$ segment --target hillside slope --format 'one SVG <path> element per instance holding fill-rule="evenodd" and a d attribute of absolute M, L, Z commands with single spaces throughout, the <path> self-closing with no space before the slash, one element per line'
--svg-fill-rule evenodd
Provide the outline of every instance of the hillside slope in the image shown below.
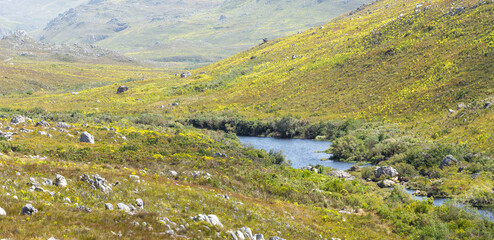
<path fill-rule="evenodd" d="M 77 6 L 87 1 L 88 0 L 73 0 L 69 1 L 63 0 L 14 0 L 16 1 L 7 0 L 5 1 L 0 1 L 0 37 L 3 35 L 7 35 L 17 30 L 31 31 L 43 28 L 48 22 L 59 14 L 69 9 Z"/>
<path fill-rule="evenodd" d="M 149 67 L 142 67 L 143 63 L 132 58 L 121 55 L 113 51 L 107 50 L 93 45 L 83 44 L 62 45 L 41 43 L 33 39 L 24 31 L 17 31 L 0 39 L 0 94 L 21 93 L 32 93 L 36 91 L 58 91 L 67 92 L 107 85 L 118 82 L 162 76 L 162 70 L 153 69 Z"/>
<path fill-rule="evenodd" d="M 341 1 L 331 0 L 320 1 L 315 0 L 273 1 L 241 1 L 237 0 L 229 1 L 218 0 L 206 1 L 195 0 L 191 1 L 147 1 L 143 0 L 135 1 L 126 0 L 122 1 L 108 0 L 82 5 L 64 13 L 50 22 L 41 34 L 41 40 L 62 43 L 70 43 L 74 42 L 96 44 L 103 47 L 124 52 L 135 57 L 168 62 L 210 62 L 219 60 L 251 47 L 261 42 L 263 38 L 271 39 L 288 35 L 309 27 L 321 24 L 347 11 L 353 9 L 368 1 L 364 0 Z"/>
<path fill-rule="evenodd" d="M 332 21 L 323 27 L 261 45 L 221 62 L 194 71 L 191 78 L 174 78 L 128 83 L 132 90 L 125 97 L 113 94 L 117 86 L 89 90 L 81 96 L 52 95 L 34 99 L 11 99 L 16 107 L 37 100 L 43 108 L 90 111 L 97 108 L 120 113 L 155 112 L 185 116 L 210 112 L 232 112 L 257 118 L 268 118 L 289 115 L 315 120 L 340 119 L 346 118 L 391 121 L 415 129 L 428 136 L 456 143 L 467 143 L 480 149 L 492 151 L 494 112 L 486 103 L 493 100 L 494 38 L 492 21 L 494 12 L 492 2 L 463 1 L 461 6 L 447 0 L 437 0 L 425 4 L 420 1 L 380 1 Z M 108 109 L 90 100 L 97 97 L 118 106 L 118 110 L 114 108 Z M 158 106 L 179 102 L 181 107 L 162 109 Z M 60 105 L 48 104 L 55 99 Z"/>

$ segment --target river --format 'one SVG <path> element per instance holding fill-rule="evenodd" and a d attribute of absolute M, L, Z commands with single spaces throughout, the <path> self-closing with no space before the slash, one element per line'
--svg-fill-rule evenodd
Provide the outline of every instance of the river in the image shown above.
<path fill-rule="evenodd" d="M 354 163 L 342 162 L 330 160 L 326 160 L 322 161 L 322 159 L 328 159 L 331 155 L 323 152 L 331 147 L 331 142 L 327 141 L 319 141 L 307 139 L 282 139 L 267 137 L 251 137 L 239 136 L 241 143 L 245 146 L 264 150 L 268 152 L 271 150 L 279 152 L 281 151 L 287 160 L 290 160 L 293 168 L 300 168 L 312 165 L 312 166 L 321 165 L 344 171 L 350 168 Z M 494 210 L 492 209 L 486 210 L 480 209 L 476 209 L 479 214 L 494 222 Z M 444 198 L 434 199 L 434 206 L 440 206 L 450 199 Z M 414 191 L 407 189 L 405 190 L 416 199 L 421 201 L 426 197 L 416 196 L 412 195 Z M 463 207 L 466 205 L 460 204 L 457 206 Z M 467 211 L 472 211 L 466 208 Z"/>

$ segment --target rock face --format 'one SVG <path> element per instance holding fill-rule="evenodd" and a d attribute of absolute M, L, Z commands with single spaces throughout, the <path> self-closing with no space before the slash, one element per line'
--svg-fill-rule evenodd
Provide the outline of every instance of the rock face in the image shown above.
<path fill-rule="evenodd" d="M 58 128 L 71 128 L 72 126 L 64 122 L 58 122 L 57 125 Z"/>
<path fill-rule="evenodd" d="M 393 168 L 389 166 L 384 166 L 382 167 L 378 167 L 376 168 L 374 173 L 376 178 L 378 178 L 382 176 L 383 175 L 387 175 L 391 177 L 395 177 L 399 175 L 398 171 Z"/>
<path fill-rule="evenodd" d="M 440 169 L 444 169 L 442 168 L 453 165 L 457 165 L 458 163 L 458 162 L 452 155 L 448 155 L 441 161 L 440 165 Z"/>
<path fill-rule="evenodd" d="M 10 122 L 12 124 L 16 125 L 22 123 L 24 123 L 26 120 L 26 118 L 20 115 L 13 117 Z"/>
<path fill-rule="evenodd" d="M 254 237 L 252 232 L 250 228 L 246 227 L 242 227 L 241 229 L 240 227 L 240 231 L 242 231 L 245 235 L 247 238 L 248 239 L 253 239 L 253 237 Z"/>
<path fill-rule="evenodd" d="M 333 170 L 329 172 L 328 175 L 339 178 L 344 178 L 346 180 L 352 180 L 355 178 L 352 175 L 346 172 L 339 170 Z"/>
<path fill-rule="evenodd" d="M 37 122 L 35 126 L 37 127 L 41 126 L 42 127 L 49 127 L 50 125 L 48 122 L 44 121 L 39 121 L 41 122 Z"/>
<path fill-rule="evenodd" d="M 34 208 L 31 204 L 27 204 L 22 208 L 21 212 L 22 214 L 31 216 L 38 212 L 36 208 Z"/>
<path fill-rule="evenodd" d="M 222 223 L 220 221 L 216 215 L 209 215 L 199 214 L 198 216 L 194 217 L 194 220 L 197 221 L 204 221 L 209 223 L 214 226 L 223 227 Z"/>
<path fill-rule="evenodd" d="M 391 186 L 396 185 L 394 184 L 396 183 L 391 180 L 385 179 L 387 180 L 380 181 L 378 184 L 379 187 L 384 188 L 393 187 Z"/>
<path fill-rule="evenodd" d="M 139 198 L 140 199 L 136 199 L 136 204 L 139 208 L 143 209 L 144 204 L 143 200 Z"/>
<path fill-rule="evenodd" d="M 61 187 L 65 187 L 67 186 L 67 182 L 64 176 L 57 174 L 55 178 L 54 185 Z"/>
<path fill-rule="evenodd" d="M 4 209 L 0 207 L 0 216 L 6 216 L 7 215 L 5 210 Z"/>
<path fill-rule="evenodd" d="M 189 72 L 183 72 L 185 73 L 181 73 L 180 76 L 183 78 L 189 77 L 193 75 Z"/>
<path fill-rule="evenodd" d="M 94 189 L 98 189 L 105 193 L 108 193 L 112 191 L 111 187 L 107 184 L 106 179 L 101 177 L 97 174 L 93 175 L 93 179 L 92 179 L 88 176 L 90 175 L 84 174 L 80 177 L 81 181 L 88 183 L 89 185 L 90 183 L 90 187 Z"/>
<path fill-rule="evenodd" d="M 120 210 L 124 211 L 128 213 L 132 211 L 131 210 L 130 207 L 123 203 L 117 203 L 117 208 Z"/>
<path fill-rule="evenodd" d="M 129 87 L 125 86 L 119 86 L 119 88 L 117 90 L 117 94 L 120 94 L 128 91 L 129 89 Z"/>
<path fill-rule="evenodd" d="M 80 142 L 88 143 L 93 144 L 95 143 L 94 138 L 92 135 L 87 132 L 83 132 L 80 137 Z"/>
<path fill-rule="evenodd" d="M 110 203 L 105 203 L 105 209 L 107 210 L 111 210 L 109 211 L 114 210 L 113 205 Z"/>

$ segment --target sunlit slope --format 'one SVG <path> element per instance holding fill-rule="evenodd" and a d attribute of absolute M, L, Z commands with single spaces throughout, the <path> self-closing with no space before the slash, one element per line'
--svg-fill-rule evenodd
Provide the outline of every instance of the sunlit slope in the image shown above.
<path fill-rule="evenodd" d="M 109 0 L 95 3 L 82 5 L 61 15 L 50 22 L 40 35 L 43 40 L 64 43 L 78 42 L 94 44 L 107 48 L 125 52 L 130 56 L 167 62 L 181 62 L 200 63 L 217 61 L 249 48 L 261 42 L 264 37 L 272 39 L 295 33 L 306 28 L 327 22 L 332 18 L 356 8 L 368 0 L 361 0 L 342 1 L 338 0 L 299 0 L 287 1 L 245 0 L 222 1 L 218 0 L 208 1 L 199 0 L 189 1 L 131 1 L 127 0 L 121 1 Z"/>
<path fill-rule="evenodd" d="M 485 108 L 485 100 L 494 95 L 494 55 L 493 10 L 494 6 L 491 2 L 465 1 L 460 4 L 452 1 L 433 1 L 426 3 L 418 1 L 380 1 L 330 22 L 322 27 L 267 43 L 236 55 L 229 59 L 195 71 L 191 78 L 175 78 L 128 83 L 132 90 L 124 95 L 115 95 L 116 85 L 103 88 L 93 89 L 77 96 L 65 95 L 46 96 L 35 100 L 48 110 L 59 110 L 106 111 L 122 113 L 154 112 L 186 116 L 194 115 L 198 113 L 232 111 L 244 115 L 261 118 L 291 115 L 315 120 L 352 118 L 379 119 L 404 124 L 434 138 L 446 138 L 453 142 L 467 142 L 480 148 L 492 150 L 493 108 Z M 34 99 L 15 99 L 10 100 L 14 106 L 25 106 Z M 96 103 L 92 100 L 95 96 L 112 105 Z M 456 110 L 459 103 L 465 103 L 466 108 Z M 167 106 L 178 101 L 179 107 Z M 57 104 L 48 104 L 56 99 Z"/>
<path fill-rule="evenodd" d="M 9 0 L 0 1 L 0 38 L 5 33 L 12 32 L 16 30 L 24 30 L 29 31 L 41 28 L 50 20 L 55 17 L 60 13 L 62 13 L 70 8 L 75 7 L 87 1 L 85 0 L 73 0 L 69 1 L 63 0 L 17 0 L 13 1 Z"/>

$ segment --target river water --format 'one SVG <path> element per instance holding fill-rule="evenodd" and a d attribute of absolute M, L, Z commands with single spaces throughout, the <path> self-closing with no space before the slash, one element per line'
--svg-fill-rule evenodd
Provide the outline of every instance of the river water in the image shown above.
<path fill-rule="evenodd" d="M 323 152 L 331 147 L 331 142 L 325 141 L 320 141 L 305 139 L 280 139 L 268 137 L 249 137 L 239 136 L 241 143 L 245 146 L 263 150 L 268 152 L 271 150 L 279 152 L 281 151 L 287 160 L 291 160 L 293 168 L 301 168 L 307 166 L 321 165 L 344 171 L 350 168 L 355 163 L 351 163 L 328 160 L 320 161 L 323 159 L 328 159 L 331 155 Z M 486 210 L 476 209 L 479 214 L 494 222 L 494 210 L 492 209 Z M 436 206 L 440 206 L 450 199 L 444 198 L 435 198 L 433 204 Z M 414 191 L 407 189 L 405 190 L 416 199 L 421 201 L 426 197 L 416 196 L 412 195 Z M 465 206 L 461 204 L 457 205 L 461 207 Z M 467 208 L 465 209 L 468 211 L 472 211 Z"/>

